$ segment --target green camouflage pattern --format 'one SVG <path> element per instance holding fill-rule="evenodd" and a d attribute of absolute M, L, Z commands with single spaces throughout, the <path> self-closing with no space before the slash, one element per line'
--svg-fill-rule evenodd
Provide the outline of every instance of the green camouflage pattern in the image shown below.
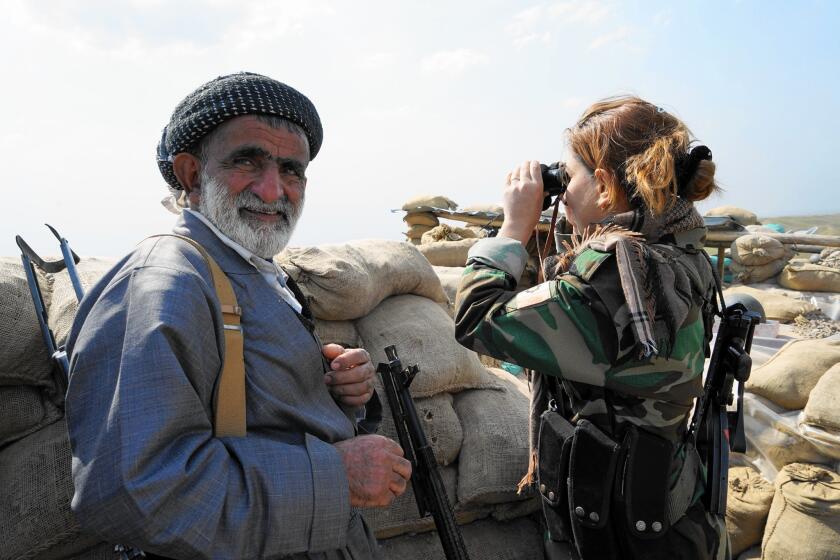
<path fill-rule="evenodd" d="M 602 388 L 610 390 L 616 422 L 637 425 L 675 442 L 682 435 L 694 398 L 701 393 L 706 344 L 705 329 L 701 312 L 704 294 L 697 294 L 697 304 L 678 331 L 669 355 L 640 360 L 634 349 L 634 337 L 613 254 L 587 249 L 575 258 L 568 274 L 516 294 L 516 279 L 506 271 L 506 264 L 514 261 L 515 246 L 507 245 L 502 252 L 495 247 L 470 260 L 462 278 L 456 299 L 456 335 L 461 344 L 478 352 L 569 381 L 577 418 L 587 418 L 610 434 Z M 500 253 L 500 260 L 493 259 L 493 250 Z"/>

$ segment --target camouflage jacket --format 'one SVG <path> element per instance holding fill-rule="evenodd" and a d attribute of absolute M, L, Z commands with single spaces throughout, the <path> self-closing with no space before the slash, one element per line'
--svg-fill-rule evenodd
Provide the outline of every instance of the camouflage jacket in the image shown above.
<path fill-rule="evenodd" d="M 576 256 L 568 273 L 519 293 L 514 291 L 528 256 L 519 241 L 503 238 L 490 238 L 473 245 L 457 294 L 455 307 L 456 337 L 461 344 L 471 349 L 560 379 L 572 401 L 572 412 L 578 418 L 586 418 L 618 438 L 625 423 L 634 424 L 676 443 L 684 432 L 693 401 L 702 391 L 702 374 L 711 331 L 702 311 L 710 305 L 714 287 L 711 267 L 699 250 L 657 244 L 668 256 L 668 263 L 684 281 L 674 286 L 675 296 L 691 303 L 689 314 L 677 331 L 669 356 L 656 355 L 643 361 L 638 358 L 628 308 L 621 287 L 614 254 L 585 249 Z M 607 414 L 608 402 L 613 414 Z M 532 415 L 543 411 L 532 410 Z"/>

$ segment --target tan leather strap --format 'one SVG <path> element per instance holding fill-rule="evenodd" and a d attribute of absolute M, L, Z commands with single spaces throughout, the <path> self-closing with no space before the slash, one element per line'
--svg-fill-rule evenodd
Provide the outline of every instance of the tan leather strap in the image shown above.
<path fill-rule="evenodd" d="M 241 311 L 230 281 L 215 261 L 200 244 L 191 238 L 174 234 L 158 234 L 150 237 L 175 237 L 187 242 L 197 249 L 209 266 L 216 294 L 220 302 L 223 320 L 225 346 L 222 369 L 215 387 L 213 403 L 213 419 L 214 433 L 215 437 L 244 437 L 246 432 L 245 368 L 244 363 L 244 339 L 240 321 Z"/>

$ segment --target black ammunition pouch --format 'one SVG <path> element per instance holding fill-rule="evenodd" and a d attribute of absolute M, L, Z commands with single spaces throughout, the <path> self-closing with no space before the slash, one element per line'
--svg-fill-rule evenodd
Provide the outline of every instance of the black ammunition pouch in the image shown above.
<path fill-rule="evenodd" d="M 663 535 L 670 525 L 669 510 L 669 479 L 673 448 L 669 441 L 631 426 L 627 429 L 623 441 L 619 444 L 588 420 L 581 420 L 574 426 L 554 410 L 542 414 L 538 445 L 538 482 L 548 534 L 552 540 L 573 542 L 582 560 L 594 558 L 620 558 L 625 556 L 622 546 L 628 544 L 627 539 L 654 539 Z"/>

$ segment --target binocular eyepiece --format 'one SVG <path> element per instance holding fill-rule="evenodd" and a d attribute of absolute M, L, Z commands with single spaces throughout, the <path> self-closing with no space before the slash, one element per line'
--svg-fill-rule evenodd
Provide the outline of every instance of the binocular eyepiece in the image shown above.
<path fill-rule="evenodd" d="M 566 192 L 569 182 L 569 176 L 566 171 L 565 164 L 561 162 L 555 162 L 549 165 L 543 164 L 540 165 L 544 191 L 543 211 L 547 209 L 553 204 L 553 199 L 558 196 L 562 196 Z"/>

